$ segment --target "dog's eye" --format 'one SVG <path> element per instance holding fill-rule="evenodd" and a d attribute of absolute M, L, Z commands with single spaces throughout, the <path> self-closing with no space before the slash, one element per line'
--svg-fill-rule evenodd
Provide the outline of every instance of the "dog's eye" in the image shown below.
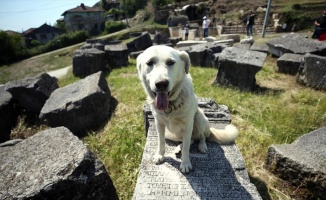
<path fill-rule="evenodd" d="M 168 60 L 166 64 L 169 66 L 171 66 L 175 64 L 175 61 L 173 60 L 169 60 L 169 62 Z"/>
<path fill-rule="evenodd" d="M 149 66 L 153 66 L 154 65 L 154 61 L 148 61 L 146 64 Z"/>

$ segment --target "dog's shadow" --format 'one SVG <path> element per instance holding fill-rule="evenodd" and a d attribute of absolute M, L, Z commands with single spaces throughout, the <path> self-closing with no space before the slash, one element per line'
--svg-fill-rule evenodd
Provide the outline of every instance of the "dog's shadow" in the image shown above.
<path fill-rule="evenodd" d="M 179 178 L 178 190 L 178 194 L 182 194 L 184 199 L 188 197 L 195 197 L 199 199 L 260 199 L 257 191 L 254 185 L 250 183 L 249 177 L 245 167 L 244 162 L 236 145 L 225 145 L 221 146 L 215 143 L 207 142 L 208 150 L 206 154 L 200 153 L 198 149 L 198 143 L 196 142 L 190 146 L 190 158 L 193 168 L 189 173 L 185 174 L 181 173 L 179 169 L 182 160 L 180 159 L 181 153 L 175 150 L 169 151 L 174 148 L 177 148 L 178 144 L 167 140 L 166 148 L 167 152 L 164 165 L 171 170 L 174 176 Z"/>

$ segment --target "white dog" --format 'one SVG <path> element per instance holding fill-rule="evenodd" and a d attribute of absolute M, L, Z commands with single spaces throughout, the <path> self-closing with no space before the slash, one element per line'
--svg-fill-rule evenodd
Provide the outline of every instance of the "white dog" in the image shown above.
<path fill-rule="evenodd" d="M 197 99 L 193 88 L 192 79 L 189 73 L 190 59 L 187 53 L 183 51 L 179 51 L 167 46 L 160 45 L 150 47 L 137 57 L 137 64 L 138 74 L 144 89 L 147 95 L 147 100 L 151 107 L 153 113 L 158 134 L 158 149 L 153 159 L 156 164 L 164 162 L 165 144 L 165 138 L 175 141 L 182 141 L 181 160 L 180 170 L 184 173 L 188 173 L 192 168 L 189 156 L 189 152 L 190 146 L 193 140 L 199 140 L 199 151 L 203 153 L 207 152 L 206 138 L 217 143 L 222 144 L 233 142 L 238 134 L 237 128 L 232 125 L 227 125 L 225 129 L 219 130 L 213 128 L 209 128 L 208 120 L 198 105 Z"/>

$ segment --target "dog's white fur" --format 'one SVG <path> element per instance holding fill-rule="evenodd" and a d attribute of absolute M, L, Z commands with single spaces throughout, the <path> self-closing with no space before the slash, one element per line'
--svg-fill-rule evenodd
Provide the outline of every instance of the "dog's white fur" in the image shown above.
<path fill-rule="evenodd" d="M 238 131 L 236 127 L 232 125 L 227 125 L 225 129 L 220 130 L 209 127 L 208 120 L 198 105 L 197 99 L 193 88 L 192 79 L 189 73 L 190 61 L 188 54 L 183 51 L 179 51 L 167 46 L 160 45 L 150 47 L 137 57 L 137 64 L 138 74 L 144 89 L 147 95 L 147 100 L 151 107 L 155 119 L 155 123 L 158 133 L 158 148 L 156 153 L 153 158 L 154 162 L 158 164 L 164 161 L 165 145 L 165 138 L 175 141 L 182 141 L 182 153 L 180 169 L 183 173 L 188 173 L 192 168 L 189 156 L 189 152 L 190 146 L 193 140 L 199 140 L 199 151 L 203 153 L 207 151 L 206 139 L 222 144 L 233 142 L 238 135 Z M 168 97 L 168 103 L 163 99 Z"/>

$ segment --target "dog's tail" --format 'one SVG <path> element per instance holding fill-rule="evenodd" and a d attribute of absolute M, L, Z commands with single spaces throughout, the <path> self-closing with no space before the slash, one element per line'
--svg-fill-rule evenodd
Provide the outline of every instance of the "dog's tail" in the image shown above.
<path fill-rule="evenodd" d="M 226 126 L 225 129 L 220 129 L 210 128 L 210 131 L 211 133 L 208 138 L 209 141 L 215 142 L 219 144 L 227 144 L 232 142 L 237 138 L 238 134 L 239 133 L 237 128 L 234 125 L 230 124 Z"/>

